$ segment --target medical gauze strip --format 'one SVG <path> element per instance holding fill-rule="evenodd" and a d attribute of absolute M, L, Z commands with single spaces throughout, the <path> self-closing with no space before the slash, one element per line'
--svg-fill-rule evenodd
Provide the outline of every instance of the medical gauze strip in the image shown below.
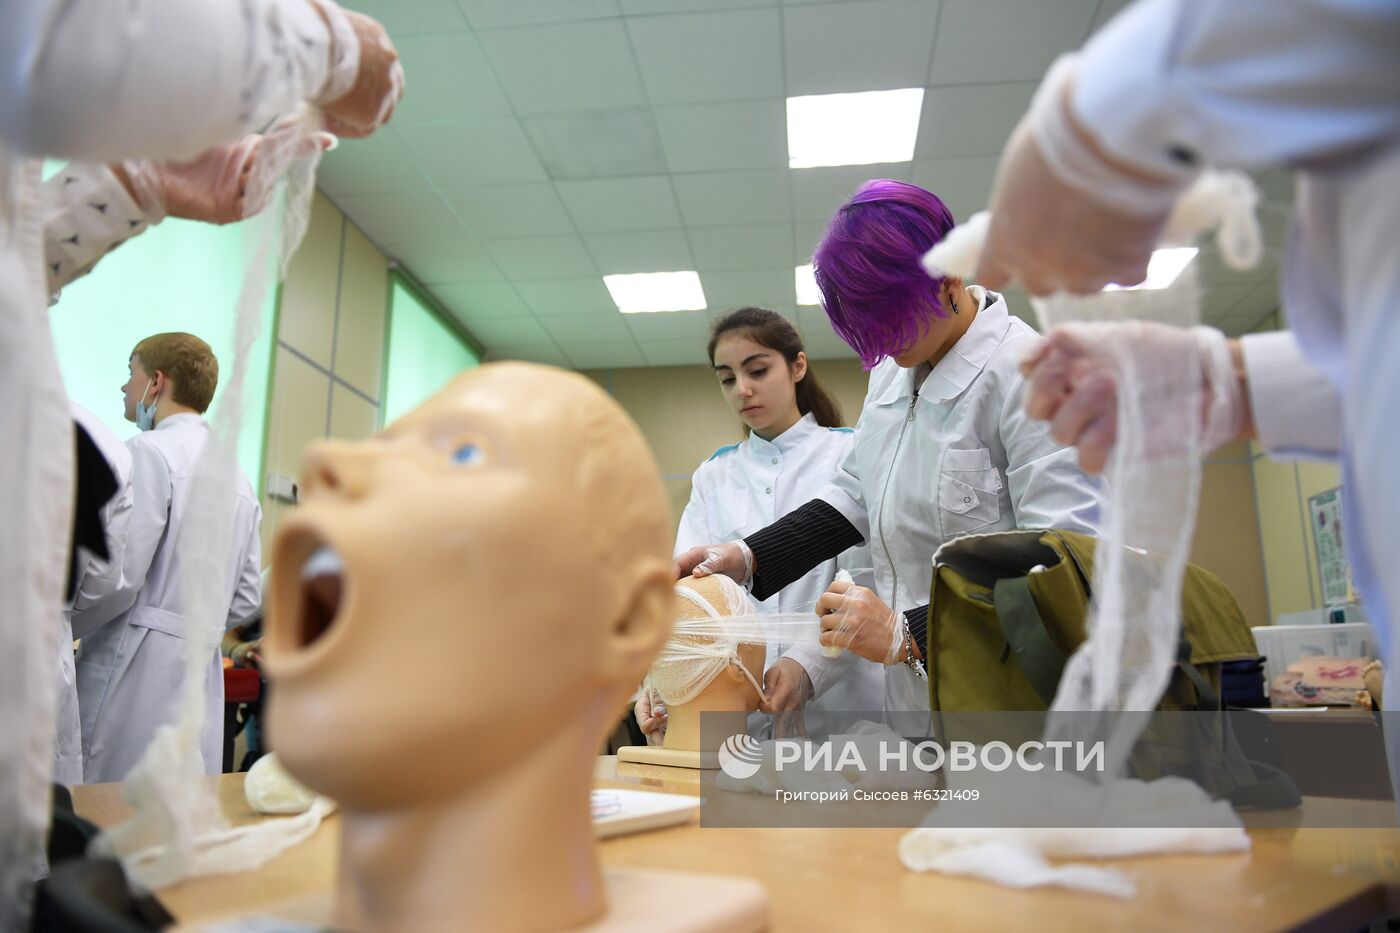
<path fill-rule="evenodd" d="M 1145 322 L 1190 329 L 1199 322 L 1200 292 L 1191 266 L 1161 289 L 1109 290 L 1090 296 L 1055 295 L 1032 301 L 1044 332 L 1065 327 L 1094 353 L 1096 366 L 1113 374 L 1117 405 L 1116 438 L 1106 473 L 1108 484 L 1107 519 L 1098 548 L 1086 639 L 1065 666 L 1046 726 L 1046 740 L 1105 742 L 1107 763 L 1101 785 L 1082 783 L 1087 793 L 1107 805 L 1128 782 L 1141 787 L 1133 805 L 1156 810 L 1165 794 L 1189 795 L 1183 806 L 1209 807 L 1210 797 L 1196 785 L 1129 782 L 1123 776 L 1126 760 L 1147 718 L 1095 714 L 1155 709 L 1169 681 L 1181 636 L 1181 591 L 1199 495 L 1202 457 L 1215 444 L 1237 432 L 1241 411 L 1230 395 L 1206 391 L 1233 378 L 1222 341 L 1198 332 L 1194 340 L 1151 343 L 1138 338 Z M 1230 265 L 1240 267 L 1258 260 L 1262 242 L 1253 210 L 1257 198 L 1250 180 L 1241 175 L 1208 173 L 1180 199 L 1167 226 L 1169 240 L 1177 245 L 1210 228 L 1220 228 L 1218 244 Z M 1045 864 L 1035 837 L 998 836 L 975 842 L 942 827 L 912 831 L 901 850 L 908 868 L 971 874 L 1014 886 L 1017 877 L 988 869 L 987 844 L 1012 848 L 1027 871 L 1039 875 L 1044 883 L 1065 883 L 1114 895 L 1129 891 L 1110 878 L 1073 874 L 1074 880 Z M 930 274 L 972 276 L 989 226 L 983 214 L 964 228 L 957 228 L 922 260 Z M 1051 804 L 1058 791 L 1046 781 L 1025 780 L 1017 795 Z M 1093 829 L 1087 820 L 1081 854 L 1098 854 L 1114 829 Z M 1148 831 L 1140 831 L 1141 851 L 1173 851 L 1172 844 Z M 1230 846 L 1248 845 L 1235 817 Z"/>
<path fill-rule="evenodd" d="M 219 650 L 228 611 L 225 585 L 234 545 L 230 531 L 237 465 L 234 450 L 243 412 L 248 355 L 258 333 L 270 283 L 281 278 L 307 227 L 321 149 L 313 137 L 321 131 L 319 114 L 308 107 L 292 121 L 279 123 L 279 135 L 261 160 L 248 188 L 281 189 L 274 208 L 247 224 L 249 261 L 237 304 L 233 366 L 196 469 L 188 511 L 172 545 L 188 557 L 188 571 L 179 582 L 185 618 L 193 622 L 186 635 L 183 677 L 176 705 L 177 721 L 161 726 L 123 786 L 123 795 L 135 808 L 135 814 L 94 841 L 95 851 L 120 857 L 129 877 L 139 886 L 153 890 L 194 875 L 251 870 L 312 833 L 331 805 L 320 801 L 301 816 L 233 829 L 224 820 L 212 787 L 205 777 L 199 741 L 206 718 L 223 712 L 206 708 L 205 678 L 219 675 L 212 662 Z"/>

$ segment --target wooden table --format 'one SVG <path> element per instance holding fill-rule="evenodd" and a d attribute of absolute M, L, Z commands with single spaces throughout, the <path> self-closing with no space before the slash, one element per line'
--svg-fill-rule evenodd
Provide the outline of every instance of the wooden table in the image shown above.
<path fill-rule="evenodd" d="M 1054 889 L 1014 891 L 973 880 L 910 873 L 897 861 L 896 846 L 902 829 L 729 829 L 705 828 L 692 824 L 600 842 L 604 866 L 672 869 L 749 876 L 760 880 L 769 892 L 774 930 L 882 929 L 997 930 L 1280 930 L 1305 926 L 1322 930 L 1358 928 L 1392 906 L 1391 889 L 1400 890 L 1400 830 L 1252 829 L 1252 852 L 1209 856 L 1172 856 L 1115 860 L 1113 864 L 1135 875 L 1140 895 L 1130 902 Z M 253 873 L 194 879 L 157 892 L 160 900 L 179 919 L 186 922 L 260 907 L 331 888 L 339 824 L 332 816 L 312 838 Z M 623 763 L 600 757 L 595 774 L 599 786 L 639 787 L 673 793 L 698 793 L 695 772 Z M 76 812 L 97 824 L 109 825 L 129 812 L 116 785 L 90 785 L 74 789 Z M 236 824 L 259 819 L 242 800 L 242 774 L 216 778 L 223 812 Z"/>

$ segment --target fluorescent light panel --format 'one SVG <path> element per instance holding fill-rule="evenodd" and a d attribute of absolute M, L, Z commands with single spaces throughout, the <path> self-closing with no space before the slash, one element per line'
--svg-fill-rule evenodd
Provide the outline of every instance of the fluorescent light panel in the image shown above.
<path fill-rule="evenodd" d="M 707 304 L 698 273 L 694 271 L 676 271 L 670 272 L 604 275 L 604 283 L 621 313 L 648 313 L 707 309 Z"/>
<path fill-rule="evenodd" d="M 910 161 L 913 157 L 924 91 L 923 87 L 896 90 L 792 97 L 787 99 L 787 125 L 790 168 L 802 168 Z"/>
<path fill-rule="evenodd" d="M 795 289 L 796 303 L 800 306 L 821 306 L 821 294 L 814 277 L 813 265 L 809 264 L 795 266 Z"/>
<path fill-rule="evenodd" d="M 1168 288 L 1196 256 L 1199 251 L 1196 247 L 1158 248 L 1153 253 L 1149 261 L 1146 279 L 1141 283 L 1131 286 L 1107 285 L 1103 291 L 1158 290 Z"/>

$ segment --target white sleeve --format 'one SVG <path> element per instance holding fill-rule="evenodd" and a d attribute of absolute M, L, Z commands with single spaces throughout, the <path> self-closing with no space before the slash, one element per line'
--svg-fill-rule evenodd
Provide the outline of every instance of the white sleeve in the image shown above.
<path fill-rule="evenodd" d="M 138 157 L 187 158 L 249 132 L 258 131 L 322 89 L 329 76 L 330 35 L 324 20 L 308 0 L 144 0 L 138 3 L 107 0 L 3 0 L 0 19 L 0 138 L 25 153 L 105 162 Z"/>
<path fill-rule="evenodd" d="M 48 293 L 52 296 L 68 284 L 91 270 L 100 259 L 123 242 L 147 230 L 151 222 L 108 166 L 101 163 L 74 163 L 67 165 L 41 185 L 40 199 Z"/>
<path fill-rule="evenodd" d="M 1019 374 L 1002 404 L 999 429 L 1002 443 L 1007 455 L 1007 483 L 1017 528 L 1053 528 L 1098 535 L 1100 485 L 1079 468 L 1076 449 L 1058 444 L 1050 435 L 1049 423 L 1029 418 L 1022 403 L 1024 383 Z"/>
<path fill-rule="evenodd" d="M 1079 120 L 1107 150 L 1127 161 L 1169 176 L 1186 175 L 1205 164 L 1252 165 L 1304 163 L 1400 136 L 1400 100 L 1396 83 L 1397 51 L 1400 47 L 1400 4 L 1392 0 L 1142 0 L 1122 12 L 1088 41 L 1078 59 L 1072 106 Z"/>
<path fill-rule="evenodd" d="M 870 539 L 869 515 L 863 498 L 857 456 L 857 447 L 860 442 L 860 423 L 858 419 L 854 440 L 832 478 L 822 488 L 816 497 L 832 506 L 855 527 L 867 545 Z"/>
<path fill-rule="evenodd" d="M 133 458 L 131 484 L 132 506 L 129 515 L 119 583 L 85 610 L 73 612 L 73 630 L 89 633 L 120 615 L 132 606 L 145 583 L 157 550 L 164 536 L 169 517 L 173 487 L 168 467 L 160 454 L 152 445 L 140 443 L 138 438 L 127 444 Z"/>
<path fill-rule="evenodd" d="M 261 560 L 259 532 L 262 518 L 260 507 L 253 504 L 254 516 L 230 607 L 225 626 L 226 630 L 245 625 L 262 613 L 262 583 L 260 569 Z"/>
<path fill-rule="evenodd" d="M 1241 338 L 1249 397 L 1259 443 L 1271 456 L 1282 459 L 1312 458 L 1335 459 L 1341 447 L 1342 408 L 1340 391 L 1330 378 L 1306 360 L 1292 332 L 1281 331 L 1246 335 Z"/>
<path fill-rule="evenodd" d="M 805 645 L 792 648 L 782 656 L 797 662 L 804 668 L 813 687 L 813 698 L 819 698 L 834 684 L 846 675 L 855 662 L 856 655 L 849 651 L 842 651 L 838 657 L 831 658 L 824 655 L 819 647 Z"/>
<path fill-rule="evenodd" d="M 675 543 L 674 556 L 678 556 L 692 547 L 717 543 L 708 526 L 706 505 L 701 480 L 703 465 L 693 473 L 691 480 L 691 494 L 680 520 Z"/>

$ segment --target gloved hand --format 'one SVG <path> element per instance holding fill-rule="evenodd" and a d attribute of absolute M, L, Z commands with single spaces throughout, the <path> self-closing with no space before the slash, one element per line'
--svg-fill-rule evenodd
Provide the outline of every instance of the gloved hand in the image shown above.
<path fill-rule="evenodd" d="M 302 134 L 294 121 L 284 121 L 265 134 L 250 135 L 227 145 L 216 147 L 188 162 L 133 161 L 111 166 L 114 173 L 128 187 L 142 210 L 155 223 L 167 215 L 214 224 L 232 223 L 262 212 L 271 198 L 277 176 L 288 162 L 320 147 L 323 151 L 334 145 L 335 137 L 325 133 Z"/>
<path fill-rule="evenodd" d="M 843 580 L 835 580 L 818 599 L 817 608 L 821 629 L 820 641 L 822 645 L 845 648 L 866 659 L 887 665 L 904 661 L 904 620 L 868 589 Z"/>
<path fill-rule="evenodd" d="M 740 584 L 748 583 L 753 573 L 753 554 L 746 544 L 741 539 L 722 544 L 693 547 L 675 559 L 672 567 L 677 580 L 690 575 L 699 577 L 720 573 L 730 577 Z"/>
<path fill-rule="evenodd" d="M 649 745 L 660 745 L 664 739 L 668 719 L 665 706 L 652 688 L 644 687 L 634 707 L 634 715 L 642 732 L 647 736 Z"/>
<path fill-rule="evenodd" d="M 397 52 L 383 27 L 374 19 L 359 13 L 341 8 L 330 0 L 311 0 L 326 21 L 332 37 L 330 77 L 315 102 L 325 114 L 327 130 L 338 136 L 366 137 L 388 121 L 404 90 L 404 74 Z"/>
<path fill-rule="evenodd" d="M 261 663 L 261 638 L 240 643 L 232 649 L 229 655 L 235 667 L 260 669 Z"/>
<path fill-rule="evenodd" d="M 788 657 L 781 657 L 764 673 L 764 698 L 758 709 L 774 716 L 774 739 L 806 735 L 805 726 L 801 712 L 814 696 L 814 688 L 806 669 L 797 661 Z"/>
<path fill-rule="evenodd" d="M 1067 56 L 1055 64 L 1045 78 L 1030 110 L 1014 130 L 1002 154 L 992 191 L 990 228 L 974 279 L 989 288 L 998 289 L 1015 280 L 1035 296 L 1064 291 L 1080 294 L 1093 294 L 1109 283 L 1136 284 L 1145 279 L 1149 261 L 1185 180 L 1154 175 L 1109 155 L 1077 121 L 1070 106 L 1074 62 Z"/>
<path fill-rule="evenodd" d="M 1216 329 L 1201 326 L 1189 330 L 1148 322 L 1125 322 L 1107 325 L 1068 325 L 1054 329 L 1020 365 L 1026 380 L 1023 404 L 1028 416 L 1050 422 L 1050 435 L 1061 444 L 1078 447 L 1080 467 L 1090 473 L 1103 472 L 1116 440 L 1118 383 L 1123 359 L 1130 356 L 1141 360 L 1188 361 L 1194 355 L 1199 361 L 1201 376 L 1201 453 L 1234 439 L 1254 433 L 1243 381 L 1243 361 L 1237 341 L 1232 344 Z M 1151 434 L 1157 423 L 1144 423 L 1146 449 L 1171 449 L 1179 438 L 1164 438 L 1154 444 Z"/>

